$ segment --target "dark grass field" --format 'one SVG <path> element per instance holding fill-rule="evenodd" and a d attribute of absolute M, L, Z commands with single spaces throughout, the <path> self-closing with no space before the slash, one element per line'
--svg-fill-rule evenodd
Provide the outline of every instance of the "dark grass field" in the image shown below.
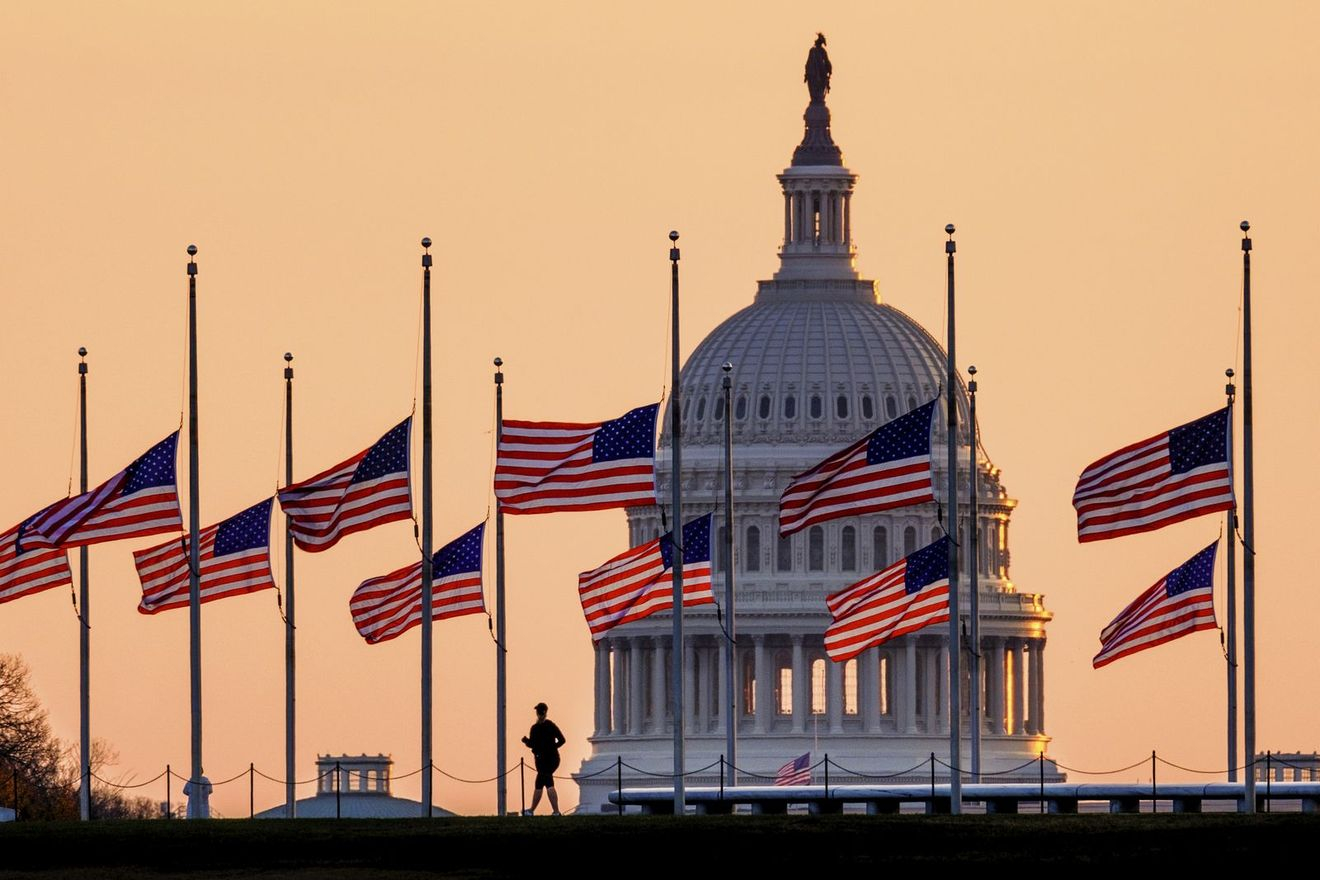
<path fill-rule="evenodd" d="M 615 877 L 673 875 L 693 878 L 756 871 L 774 877 L 786 872 L 965 864 L 1005 867 L 1083 865 L 1120 866 L 1137 870 L 1215 868 L 1310 863 L 1320 836 L 1320 816 L 1299 814 L 1246 816 L 1206 815 L 942 816 L 810 816 L 478 818 L 435 820 L 345 820 L 168 822 L 20 823 L 0 827 L 0 877 L 124 878 L 189 876 L 210 878 L 513 877 L 536 870 L 552 876 Z"/>

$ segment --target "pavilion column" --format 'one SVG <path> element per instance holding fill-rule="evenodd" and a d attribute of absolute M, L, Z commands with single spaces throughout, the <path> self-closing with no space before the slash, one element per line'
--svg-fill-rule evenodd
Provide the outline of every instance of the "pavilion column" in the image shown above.
<path fill-rule="evenodd" d="M 792 241 L 792 195 L 788 192 L 784 192 L 784 244 L 789 245 Z"/>
<path fill-rule="evenodd" d="M 844 245 L 851 245 L 851 216 L 850 211 L 852 191 L 848 191 L 843 194 L 843 215 Z"/>
<path fill-rule="evenodd" d="M 1044 711 L 1045 701 L 1044 650 L 1047 641 L 1043 638 L 1035 640 L 1034 662 L 1032 670 L 1031 680 L 1033 689 L 1033 712 L 1035 733 L 1039 735 L 1045 735 Z"/>
<path fill-rule="evenodd" d="M 644 708 L 643 703 L 643 654 L 641 638 L 633 637 L 628 639 L 629 646 L 628 673 L 628 708 L 629 714 L 627 731 L 631 735 L 638 735 L 642 733 Z"/>
<path fill-rule="evenodd" d="M 792 195 L 794 206 L 794 243 L 800 243 L 806 240 L 805 221 L 806 211 L 805 202 L 806 204 L 805 194 L 801 191 L 795 191 Z"/>
<path fill-rule="evenodd" d="M 829 729 L 832 734 L 842 733 L 843 685 L 843 664 L 826 660 L 827 678 L 826 694 L 827 698 L 827 716 Z"/>
<path fill-rule="evenodd" d="M 803 734 L 809 707 L 807 700 L 808 695 L 807 666 L 805 658 L 804 636 L 795 634 L 792 638 L 792 732 Z"/>
<path fill-rule="evenodd" d="M 937 716 L 938 702 L 937 691 L 938 671 L 937 666 L 938 656 L 937 649 L 930 646 L 926 646 L 920 649 L 921 661 L 924 665 L 925 670 L 924 681 L 924 695 L 923 704 L 924 728 L 927 733 L 937 733 Z"/>
<path fill-rule="evenodd" d="M 949 648 L 947 644 L 942 644 L 939 648 L 937 654 L 937 680 L 939 684 L 939 692 L 936 703 L 935 712 L 938 722 L 939 731 L 946 734 L 949 730 L 950 719 L 949 710 L 949 702 L 951 691 L 949 676 Z M 960 711 L 962 707 L 958 707 L 955 711 Z"/>
<path fill-rule="evenodd" d="M 666 696 L 667 669 L 665 640 L 658 636 L 653 639 L 651 674 L 652 673 L 651 703 L 652 729 L 654 733 L 663 733 L 667 727 L 668 702 Z"/>
<path fill-rule="evenodd" d="M 696 649 L 690 637 L 685 640 L 683 659 L 684 667 L 684 712 L 686 732 L 690 734 L 695 732 L 697 728 L 696 710 L 697 698 L 697 664 Z"/>
<path fill-rule="evenodd" d="M 595 642 L 593 651 L 595 679 L 594 722 L 595 736 L 601 736 L 609 733 L 609 694 L 608 641 L 603 639 Z"/>
<path fill-rule="evenodd" d="M 880 663 L 879 648 L 871 648 L 861 655 L 861 666 L 859 670 L 859 689 L 863 698 L 862 707 L 864 714 L 864 731 L 869 732 L 877 732 L 880 726 L 880 697 L 882 684 L 880 680 Z"/>
<path fill-rule="evenodd" d="M 767 698 L 767 688 L 771 675 L 769 652 L 763 635 L 755 635 L 753 639 L 755 653 L 754 658 L 755 679 L 754 683 L 755 695 L 754 715 L 756 733 L 767 733 L 770 727 L 771 699 Z"/>
<path fill-rule="evenodd" d="M 988 646 L 987 659 L 987 672 L 990 677 L 990 697 L 988 704 L 990 712 L 989 725 L 989 732 L 993 734 L 1004 734 L 1005 704 L 1005 670 L 1004 639 L 1000 637 L 993 637 L 986 640 Z"/>
<path fill-rule="evenodd" d="M 916 639 L 910 635 L 906 637 L 903 668 L 903 678 L 904 684 L 902 696 L 904 711 L 904 729 L 906 733 L 916 733 L 917 729 L 916 710 L 916 700 L 917 678 L 916 674 L 917 658 Z"/>
<path fill-rule="evenodd" d="M 831 242 L 837 244 L 841 243 L 842 239 L 841 233 L 842 227 L 842 195 L 836 191 L 831 194 Z"/>
<path fill-rule="evenodd" d="M 1015 638 L 1009 641 L 1009 649 L 1010 669 L 1012 680 L 1012 727 L 1011 732 L 1015 735 L 1023 735 L 1025 731 L 1024 717 L 1025 705 L 1025 695 L 1023 685 L 1023 675 L 1022 640 Z"/>

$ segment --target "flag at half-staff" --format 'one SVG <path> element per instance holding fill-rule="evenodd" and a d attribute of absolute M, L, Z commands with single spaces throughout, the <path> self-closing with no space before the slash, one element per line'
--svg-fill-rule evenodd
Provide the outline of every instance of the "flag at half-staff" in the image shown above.
<path fill-rule="evenodd" d="M 178 431 L 158 443 L 124 469 L 96 488 L 77 496 L 56 502 L 28 522 L 25 533 L 32 546 L 73 547 L 182 530 L 182 521 L 177 491 L 175 463 Z"/>
<path fill-rule="evenodd" d="M 0 534 L 0 604 L 29 595 L 72 583 L 71 572 L 68 564 L 66 551 L 39 546 L 32 547 L 24 540 L 28 533 L 29 524 L 40 514 L 36 514 Z"/>
<path fill-rule="evenodd" d="M 781 496 L 779 509 L 780 535 L 786 536 L 813 524 L 841 517 L 865 514 L 934 500 L 931 472 L 931 434 L 937 400 L 932 400 L 881 427 L 807 471 L 795 476 Z"/>
<path fill-rule="evenodd" d="M 277 493 L 281 507 L 288 518 L 296 546 L 308 552 L 317 552 L 329 549 L 345 536 L 387 523 L 412 518 L 409 460 L 411 416 L 392 429 L 366 450 L 315 476 L 282 489 Z"/>
<path fill-rule="evenodd" d="M 420 561 L 383 576 L 367 580 L 358 587 L 350 601 L 350 609 L 356 629 L 370 645 L 393 639 L 422 622 L 422 565 Z M 482 581 L 482 554 L 485 524 L 484 522 L 443 547 L 432 556 L 432 621 L 485 612 Z"/>
<path fill-rule="evenodd" d="M 603 422 L 579 423 L 504 420 L 500 436 L 494 482 L 495 494 L 502 510 L 509 514 L 537 514 L 563 511 L 607 509 L 655 503 L 655 431 L 659 404 L 652 404 L 634 409 L 618 418 Z"/>
<path fill-rule="evenodd" d="M 1089 465 L 1080 475 L 1072 501 L 1077 511 L 1078 542 L 1089 542 L 1149 531 L 1202 515 L 1231 509 L 1234 505 L 1229 438 L 1229 411 L 1227 407 L 1209 415 L 1121 449 Z"/>
<path fill-rule="evenodd" d="M 673 608 L 673 568 L 676 555 L 671 532 L 618 555 L 597 568 L 579 575 L 579 594 L 586 620 L 594 640 L 598 640 L 611 628 Z M 711 528 L 713 513 L 686 522 L 682 530 L 682 550 L 683 606 L 688 607 L 715 603 L 711 588 Z"/>
<path fill-rule="evenodd" d="M 270 524 L 273 498 L 268 498 L 247 509 L 201 531 L 199 537 L 200 602 L 205 603 L 228 597 L 274 588 L 270 562 Z M 143 591 L 138 610 L 144 614 L 154 614 L 165 610 L 189 607 L 190 574 L 189 570 L 190 544 L 187 536 L 133 553 L 134 563 Z"/>
<path fill-rule="evenodd" d="M 810 751 L 782 765 L 777 772 L 774 781 L 775 786 L 800 785 L 811 785 L 811 776 Z"/>
<path fill-rule="evenodd" d="M 833 619 L 825 634 L 824 645 L 830 660 L 842 663 L 857 656 L 867 649 L 932 625 L 949 621 L 949 538 L 944 536 L 884 569 L 827 597 L 826 602 Z"/>
<path fill-rule="evenodd" d="M 1218 540 L 1163 577 L 1125 608 L 1101 633 L 1102 650 L 1093 658 L 1093 668 L 1099 668 L 1125 656 L 1165 643 L 1197 631 L 1217 628 L 1213 606 L 1213 573 Z"/>

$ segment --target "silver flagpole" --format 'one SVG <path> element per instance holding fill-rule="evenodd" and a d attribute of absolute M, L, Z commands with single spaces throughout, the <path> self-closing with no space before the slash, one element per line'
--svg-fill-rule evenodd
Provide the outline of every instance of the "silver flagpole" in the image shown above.
<path fill-rule="evenodd" d="M 421 733 L 422 799 L 427 817 L 432 816 L 432 699 L 433 602 L 432 535 L 432 411 L 431 388 L 431 272 L 432 258 L 429 252 L 431 238 L 425 237 L 420 241 L 425 251 L 421 261 L 424 268 L 423 339 L 423 452 L 421 545 L 422 554 L 421 685 Z"/>
<path fill-rule="evenodd" d="M 1251 308 L 1250 255 L 1252 244 L 1249 234 L 1250 224 L 1244 219 L 1240 225 L 1243 235 L 1241 246 L 1243 253 L 1243 478 L 1244 497 L 1243 512 L 1243 662 L 1244 668 L 1243 691 L 1243 743 L 1245 756 L 1249 765 L 1244 776 L 1245 789 L 1244 808 L 1249 814 L 1256 811 L 1256 774 L 1254 764 L 1256 749 L 1255 656 L 1255 557 L 1256 547 L 1254 535 L 1253 413 Z"/>
<path fill-rule="evenodd" d="M 731 393 L 731 372 L 734 366 L 727 361 L 723 366 L 723 391 L 725 422 L 724 450 L 725 470 L 725 538 L 723 551 L 725 555 L 725 598 L 726 636 L 724 642 L 726 700 L 723 710 L 725 714 L 727 764 L 725 772 L 727 786 L 736 786 L 737 748 L 734 683 L 735 645 L 736 629 L 735 620 L 734 557 L 733 484 L 733 415 Z"/>
<path fill-rule="evenodd" d="M 1227 618 L 1226 638 L 1227 706 L 1227 780 L 1236 783 L 1238 758 L 1237 735 L 1238 702 L 1237 681 L 1236 572 L 1236 508 L 1228 510 L 1226 614 Z M 1233 382 L 1234 370 L 1230 368 L 1225 371 L 1228 382 L 1225 387 L 1227 399 L 1230 472 L 1233 470 L 1233 409 L 1235 390 Z"/>
<path fill-rule="evenodd" d="M 955 815 L 961 814 L 961 655 L 958 574 L 957 455 L 957 375 L 955 349 L 955 293 L 954 254 L 957 248 L 952 236 L 956 230 L 952 223 L 944 228 L 950 239 L 946 242 L 947 266 L 947 434 L 946 439 L 948 468 L 947 491 L 947 531 L 950 538 L 949 545 L 949 681 L 950 789 L 950 812 Z"/>
<path fill-rule="evenodd" d="M 91 763 L 90 702 L 90 608 L 88 547 L 84 545 L 79 548 L 80 576 L 79 599 L 80 655 L 80 782 L 79 805 L 81 820 L 86 821 L 91 818 Z M 86 377 L 88 369 L 85 359 L 87 350 L 81 346 L 78 351 L 81 360 L 78 365 L 79 383 L 80 461 L 80 493 L 88 492 L 88 466 Z"/>
<path fill-rule="evenodd" d="M 504 774 L 507 768 L 507 677 L 505 582 L 505 542 L 503 514 L 497 499 L 495 516 L 496 536 L 496 576 L 495 607 L 497 686 L 496 705 L 497 815 L 504 816 L 507 812 L 507 779 Z M 494 376 L 496 396 L 496 437 L 497 447 L 502 438 L 502 395 L 503 387 L 502 358 L 496 357 L 493 362 L 496 369 Z"/>
<path fill-rule="evenodd" d="M 189 589 L 191 726 L 191 795 L 188 801 L 188 818 L 206 818 L 200 807 L 207 797 L 201 790 L 203 771 L 202 734 L 200 566 L 199 555 L 200 508 L 199 471 L 197 344 L 196 284 L 197 264 L 192 258 L 197 252 L 196 246 L 190 244 L 187 249 L 190 259 L 187 268 L 189 283 L 189 471 L 190 475 L 189 522 L 189 553 L 190 585 Z"/>
<path fill-rule="evenodd" d="M 296 739 L 295 616 L 294 543 L 290 518 L 285 517 L 286 564 L 285 581 L 286 714 L 286 817 L 296 819 Z M 284 356 L 285 363 L 284 376 L 286 381 L 285 486 L 293 484 L 293 381 L 292 354 L 287 352 Z"/>
<path fill-rule="evenodd" d="M 672 660 L 671 664 L 674 761 L 674 815 L 681 816 L 685 809 L 685 789 L 683 773 L 685 769 L 684 669 L 683 612 L 683 553 L 681 467 L 681 400 L 679 346 L 679 249 L 676 244 L 680 233 L 672 231 L 668 234 L 672 244 L 669 254 L 671 262 L 671 302 L 672 322 L 671 377 L 672 389 L 670 399 L 672 456 L 671 463 L 672 514 L 671 529 L 673 554 L 672 579 Z"/>
<path fill-rule="evenodd" d="M 968 563 L 970 596 L 969 663 L 970 694 L 969 723 L 971 758 L 971 781 L 981 783 L 981 718 L 979 586 L 978 580 L 980 552 L 978 506 L 978 482 L 979 472 L 977 460 L 978 426 L 976 416 L 977 368 L 973 365 L 968 368 L 970 379 L 968 385 L 970 401 L 969 426 L 970 442 L 969 465 L 969 528 L 970 554 Z M 1015 688 L 1021 684 L 1015 681 Z"/>

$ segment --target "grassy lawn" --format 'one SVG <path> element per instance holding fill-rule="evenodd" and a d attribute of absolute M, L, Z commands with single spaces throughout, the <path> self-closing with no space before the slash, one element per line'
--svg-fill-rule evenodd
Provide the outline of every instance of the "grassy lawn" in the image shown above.
<path fill-rule="evenodd" d="M 968 863 L 1013 865 L 1120 865 L 1135 868 L 1220 868 L 1251 863 L 1256 868 L 1305 857 L 1320 837 L 1320 816 L 1298 814 L 1245 816 L 1219 815 L 942 816 L 801 816 L 661 817 L 465 818 L 441 820 L 345 820 L 168 822 L 22 823 L 0 826 L 0 877 L 22 876 L 119 878 L 140 876 L 348 878 L 390 876 L 506 877 L 538 869 L 558 875 L 652 876 L 678 868 L 684 877 L 702 877 L 725 871 L 812 872 L 828 869 Z"/>

